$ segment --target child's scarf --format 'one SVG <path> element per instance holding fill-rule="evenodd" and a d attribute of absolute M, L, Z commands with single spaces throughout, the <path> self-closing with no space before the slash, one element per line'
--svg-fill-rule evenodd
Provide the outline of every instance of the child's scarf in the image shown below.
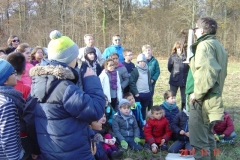
<path fill-rule="evenodd" d="M 165 101 L 164 100 L 163 104 L 166 109 L 170 111 L 171 111 L 176 108 L 176 103 L 172 104 L 169 103 Z"/>

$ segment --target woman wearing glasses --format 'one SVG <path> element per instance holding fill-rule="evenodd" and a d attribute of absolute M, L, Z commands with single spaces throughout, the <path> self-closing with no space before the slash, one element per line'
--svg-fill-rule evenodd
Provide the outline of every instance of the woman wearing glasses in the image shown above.
<path fill-rule="evenodd" d="M 8 54 L 12 52 L 17 48 L 20 43 L 20 42 L 19 38 L 15 35 L 11 35 L 8 39 L 7 44 L 8 44 L 8 48 L 6 50 L 6 54 Z"/>

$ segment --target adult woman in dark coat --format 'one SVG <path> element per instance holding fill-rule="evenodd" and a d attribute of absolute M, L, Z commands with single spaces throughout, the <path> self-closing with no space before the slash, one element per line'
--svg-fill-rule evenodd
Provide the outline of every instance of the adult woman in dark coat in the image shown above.
<path fill-rule="evenodd" d="M 185 88 L 187 76 L 189 68 L 188 64 L 184 63 L 182 63 L 186 60 L 186 56 L 185 53 L 181 48 L 182 44 L 179 42 L 175 42 L 175 43 L 172 49 L 172 52 L 169 58 L 168 63 L 168 70 L 171 74 L 170 75 L 169 82 L 170 86 L 170 90 L 174 92 L 175 96 L 179 87 L 180 89 L 181 95 L 181 99 L 182 105 L 181 103 L 182 110 L 185 106 L 186 98 L 185 92 Z"/>

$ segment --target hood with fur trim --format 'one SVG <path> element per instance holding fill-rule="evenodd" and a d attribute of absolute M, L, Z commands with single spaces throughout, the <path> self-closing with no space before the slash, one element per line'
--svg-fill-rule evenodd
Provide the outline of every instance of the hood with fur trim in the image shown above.
<path fill-rule="evenodd" d="M 53 66 L 55 65 L 49 65 L 45 66 L 36 66 L 30 69 L 29 73 L 30 77 L 45 75 L 52 75 L 58 78 L 59 79 L 65 79 L 74 80 L 75 78 L 74 74 L 70 68 L 61 66 L 62 65 Z"/>

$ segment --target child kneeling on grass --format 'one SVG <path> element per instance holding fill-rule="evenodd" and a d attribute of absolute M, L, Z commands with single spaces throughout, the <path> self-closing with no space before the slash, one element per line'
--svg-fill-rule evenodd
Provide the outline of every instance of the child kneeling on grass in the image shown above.
<path fill-rule="evenodd" d="M 224 112 L 224 120 L 216 123 L 213 129 L 213 132 L 216 140 L 222 143 L 227 143 L 234 144 L 235 142 L 234 143 L 234 139 L 236 136 L 236 132 L 235 134 L 233 122 L 230 116 L 227 112 Z"/>
<path fill-rule="evenodd" d="M 105 160 L 114 159 L 122 156 L 123 155 L 123 151 L 119 151 L 115 145 L 115 139 L 110 136 L 112 135 L 108 134 L 105 134 L 104 139 L 105 137 L 104 142 L 98 142 L 96 145 L 96 152 L 94 156 L 96 160 Z M 93 131 L 95 135 L 101 132 L 103 128 L 102 127 L 103 124 L 106 123 L 106 118 L 105 113 L 101 119 L 97 121 L 93 121 L 90 126 Z"/>
<path fill-rule="evenodd" d="M 159 146 L 161 150 L 167 150 L 167 143 L 171 136 L 172 132 L 169 128 L 169 124 L 168 120 L 164 117 L 165 112 L 164 111 L 160 106 L 153 106 L 151 109 L 151 118 L 148 119 L 145 126 L 144 125 L 145 142 L 146 140 L 145 147 L 150 149 L 151 147 L 151 151 L 154 153 L 157 153 Z"/>
<path fill-rule="evenodd" d="M 102 129 L 99 133 L 105 138 L 104 140 L 103 147 L 109 158 L 109 159 L 113 160 L 114 158 L 118 158 L 122 156 L 123 155 L 123 151 L 118 149 L 116 146 L 115 141 L 116 143 L 116 138 L 112 136 L 113 134 L 111 126 L 107 121 L 105 114 L 102 119 Z"/>
<path fill-rule="evenodd" d="M 191 144 L 190 146 L 189 137 L 188 123 L 189 117 L 189 112 L 187 112 L 184 108 L 183 111 L 178 113 L 173 121 L 171 125 L 171 128 L 173 132 L 174 134 L 175 132 L 177 140 L 171 145 L 168 151 L 170 153 L 180 153 L 181 148 L 182 149 L 191 150 L 192 148 Z"/>
<path fill-rule="evenodd" d="M 113 120 L 112 126 L 114 134 L 119 142 L 120 142 L 121 146 L 123 149 L 127 149 L 129 145 L 129 147 L 136 151 L 142 149 L 141 145 L 137 144 L 140 142 L 139 135 L 140 137 L 140 133 L 138 125 L 136 120 L 130 108 L 130 102 L 126 99 L 122 99 L 119 104 L 119 111 L 114 115 Z"/>

